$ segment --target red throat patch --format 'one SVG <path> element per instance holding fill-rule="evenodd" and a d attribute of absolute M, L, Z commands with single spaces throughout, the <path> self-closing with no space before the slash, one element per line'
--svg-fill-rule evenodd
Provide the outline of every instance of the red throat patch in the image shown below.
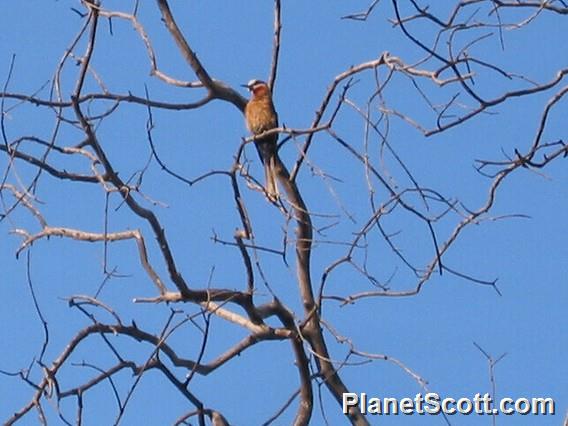
<path fill-rule="evenodd" d="M 255 85 L 252 89 L 254 96 L 261 96 L 266 95 L 270 92 L 269 91 L 268 87 L 264 84 L 258 84 L 260 85 Z"/>

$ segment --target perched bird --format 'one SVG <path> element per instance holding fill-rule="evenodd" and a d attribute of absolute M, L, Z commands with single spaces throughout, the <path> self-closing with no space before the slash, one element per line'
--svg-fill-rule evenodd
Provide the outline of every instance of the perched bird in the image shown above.
<path fill-rule="evenodd" d="M 278 118 L 272 101 L 272 97 L 270 89 L 266 82 L 254 79 L 242 86 L 248 88 L 251 93 L 251 98 L 248 102 L 245 108 L 245 113 L 246 125 L 249 131 L 254 135 L 258 135 L 271 129 L 278 127 Z M 254 141 L 265 171 L 265 189 L 270 199 L 274 200 L 278 199 L 277 177 L 276 173 L 277 145 L 278 133 L 265 136 Z"/>

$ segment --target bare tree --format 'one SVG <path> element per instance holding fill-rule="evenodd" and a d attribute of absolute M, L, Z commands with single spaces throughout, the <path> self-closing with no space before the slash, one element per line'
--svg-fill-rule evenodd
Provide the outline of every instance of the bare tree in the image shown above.
<path fill-rule="evenodd" d="M 253 415 L 254 423 L 275 424 L 292 410 L 295 425 L 308 424 L 317 408 L 323 419 L 341 409 L 342 395 L 351 390 L 341 374 L 346 367 L 381 360 L 393 363 L 426 390 L 427 382 L 414 368 L 388 355 L 367 352 L 342 333 L 332 307 L 359 303 L 362 299 L 416 296 L 438 274 L 453 276 L 499 291 L 496 279 L 473 275 L 454 267 L 447 257 L 468 227 L 514 215 L 492 214 L 500 188 L 524 169 L 539 172 L 568 155 L 563 136 L 548 131 L 567 92 L 568 67 L 555 66 L 543 82 L 493 59 L 490 49 L 506 49 L 507 38 L 545 18 L 564 23 L 568 7 L 563 1 L 461 1 L 430 8 L 420 0 L 375 0 L 363 11 L 342 16 L 341 25 L 362 25 L 387 20 L 414 57 L 387 50 L 339 72 L 332 81 L 316 83 L 327 88 L 308 127 L 282 125 L 270 132 L 279 134 L 278 182 L 283 196 L 275 200 L 267 197 L 257 160 L 250 154 L 255 137 L 244 137 L 243 127 L 219 160 L 212 152 L 202 175 L 182 169 L 175 156 L 208 158 L 208 140 L 164 140 L 159 125 L 178 112 L 188 118 L 213 104 L 233 106 L 223 113 L 239 117 L 248 102 L 241 93 L 210 69 L 185 29 L 187 17 L 174 14 L 167 0 L 130 4 L 131 10 L 111 10 L 105 1 L 81 0 L 61 25 L 80 24 L 75 37 L 64 51 L 49 83 L 29 94 L 14 85 L 18 57 L 14 55 L 1 92 L 2 167 L 0 220 L 18 240 L 16 255 L 27 264 L 28 285 L 45 337 L 36 354 L 18 354 L 28 364 L 17 372 L 1 367 L 4 376 L 13 376 L 29 385 L 29 401 L 13 409 L 5 424 L 27 423 L 34 414 L 43 425 L 56 415 L 64 424 L 80 424 L 96 415 L 89 408 L 89 395 L 105 386 L 115 398 L 114 425 L 125 421 L 136 392 L 149 374 L 159 374 L 191 407 L 175 414 L 174 424 L 231 424 L 230 415 L 204 402 L 198 377 L 240 368 L 239 356 L 271 341 L 285 342 L 274 351 L 293 358 L 296 389 L 279 389 L 282 400 L 272 406 L 273 415 L 263 420 Z M 504 145 L 501 158 L 477 160 L 475 168 L 489 183 L 478 188 L 486 197 L 476 206 L 421 183 L 421 172 L 398 154 L 396 127 L 430 138 L 482 120 L 510 103 L 544 96 L 546 100 L 539 111 L 524 118 L 535 122 L 536 132 L 516 145 Z M 66 300 L 70 308 L 84 317 L 67 323 L 49 321 L 43 311 L 56 301 L 36 298 L 38 278 L 57 288 L 59 277 L 39 275 L 33 267 L 55 245 L 64 269 L 90 259 Z M 144 48 L 151 76 L 145 90 L 117 86 L 97 70 L 105 64 L 109 40 L 120 40 L 126 27 L 134 29 L 138 46 Z M 280 71 L 283 32 L 281 2 L 274 0 L 271 66 L 266 79 L 276 95 L 287 77 Z M 177 47 L 173 54 L 184 59 L 186 68 L 173 73 L 151 35 L 159 30 L 159 18 Z M 222 206 L 208 217 L 208 201 L 191 198 L 191 213 L 184 198 L 167 196 L 174 187 L 192 197 L 218 191 L 225 197 Z M 182 103 L 153 95 L 157 86 L 169 86 L 192 100 Z M 37 130 L 17 121 L 20 115 L 51 123 L 51 129 Z M 353 425 L 370 423 L 357 407 L 345 415 Z M 402 89 L 419 108 L 411 110 L 391 94 Z M 148 72 L 125 62 L 117 65 L 136 76 Z M 126 127 L 144 133 L 144 139 L 130 140 Z M 144 318 L 149 311 L 163 319 L 158 325 Z M 95 243 L 94 251 L 82 252 L 83 242 Z M 126 280 L 120 299 L 112 289 Z M 92 283 L 100 278 L 100 258 L 104 277 L 94 289 Z M 343 158 L 344 163 L 331 165 L 328 159 Z M 135 152 L 119 147 L 122 143 L 136 147 Z M 325 202 L 318 196 L 322 187 L 327 190 Z M 372 260 L 381 252 L 381 267 Z M 209 130 L 220 122 L 201 124 Z M 53 236 L 65 240 L 63 250 Z M 135 258 L 138 271 L 129 272 Z M 203 273 L 212 265 L 208 279 Z"/>

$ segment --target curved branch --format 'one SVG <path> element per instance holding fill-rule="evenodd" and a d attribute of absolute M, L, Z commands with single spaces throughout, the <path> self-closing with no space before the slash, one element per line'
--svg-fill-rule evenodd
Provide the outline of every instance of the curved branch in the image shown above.
<path fill-rule="evenodd" d="M 243 112 L 247 102 L 245 98 L 233 89 L 227 86 L 223 82 L 214 81 L 210 76 L 197 57 L 196 53 L 192 50 L 176 23 L 166 0 L 156 0 L 164 21 L 166 25 L 184 58 L 193 70 L 198 78 L 213 98 L 224 100 L 231 103 Z"/>

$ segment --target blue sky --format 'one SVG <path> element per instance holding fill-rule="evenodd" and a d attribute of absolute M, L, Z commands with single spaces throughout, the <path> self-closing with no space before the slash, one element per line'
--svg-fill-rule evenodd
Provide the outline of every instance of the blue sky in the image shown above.
<path fill-rule="evenodd" d="M 557 417 L 499 416 L 497 425 L 559 425 L 568 408 L 567 325 L 568 280 L 566 160 L 558 159 L 540 171 L 518 169 L 503 182 L 488 218 L 519 215 L 468 226 L 442 259 L 448 267 L 483 280 L 497 280 L 500 296 L 489 286 L 479 285 L 447 273 L 432 276 L 418 295 L 404 298 L 382 297 L 363 299 L 346 307 L 330 299 L 324 302 L 322 317 L 361 351 L 394 357 L 428 381 L 428 389 L 457 398 L 491 391 L 487 361 L 474 342 L 495 358 L 507 354 L 496 366 L 497 397 L 555 397 Z M 41 349 L 43 330 L 31 300 L 26 269 L 29 255 L 31 279 L 41 310 L 49 324 L 50 340 L 44 360 L 49 365 L 88 320 L 65 302 L 72 294 L 94 295 L 103 283 L 103 245 L 53 238 L 36 242 L 30 251 L 14 258 L 22 238 L 10 232 L 17 228 L 38 232 L 37 222 L 21 207 L 0 223 L 0 293 L 3 298 L 0 369 L 13 373 L 29 367 Z M 284 2 L 280 64 L 274 99 L 282 123 L 291 128 L 308 128 L 332 79 L 351 66 L 378 58 L 384 50 L 412 65 L 425 55 L 387 21 L 395 16 L 390 2 L 382 1 L 366 22 L 339 19 L 344 15 L 365 9 L 371 1 L 334 2 Z M 474 211 L 485 203 L 491 181 L 474 170 L 476 159 L 503 160 L 517 149 L 523 153 L 531 146 L 546 104 L 563 85 L 530 97 L 515 98 L 445 132 L 427 138 L 393 114 L 388 119 L 388 141 L 422 187 L 430 188 Z M 182 273 L 192 285 L 243 289 L 245 278 L 238 250 L 212 242 L 212 235 L 229 241 L 240 223 L 233 204 L 229 180 L 215 175 L 191 187 L 165 174 L 153 160 L 143 178 L 142 192 L 160 204 L 145 203 L 161 220 Z M 268 76 L 272 46 L 272 1 L 173 2 L 171 8 L 187 39 L 211 75 L 233 86 Z M 297 181 L 317 227 L 312 264 L 312 281 L 317 288 L 326 267 L 346 253 L 346 245 L 372 215 L 364 169 L 327 134 L 315 136 L 308 167 L 303 168 Z M 0 16 L 0 81 L 5 82 L 12 55 L 16 55 L 8 92 L 49 97 L 49 86 L 58 62 L 84 22 L 70 7 L 82 9 L 78 1 L 26 1 L 7 5 Z M 191 390 L 208 405 L 221 411 L 235 425 L 258 424 L 270 417 L 298 387 L 293 358 L 287 342 L 268 342 L 254 347 L 208 377 L 196 377 Z M 215 100 L 199 110 L 153 110 L 153 138 L 159 155 L 171 170 L 191 179 L 213 170 L 229 170 L 241 138 L 247 135 L 240 112 L 231 105 Z M 567 66 L 564 45 L 568 30 L 561 16 L 543 12 L 527 26 L 503 31 L 504 51 L 494 27 L 455 34 L 457 46 L 491 32 L 470 50 L 474 56 L 534 81 L 546 82 Z M 143 44 L 129 23 L 116 19 L 110 36 L 108 22 L 102 19 L 92 65 L 111 93 L 144 95 L 145 85 L 152 99 L 173 103 L 194 101 L 202 95 L 198 90 L 172 87 L 149 75 L 150 67 Z M 133 240 L 110 244 L 106 263 L 121 275 L 105 283 L 99 299 L 119 312 L 124 321 L 158 334 L 173 308 L 193 315 L 196 307 L 134 304 L 132 298 L 155 296 L 155 289 L 140 266 Z M 65 182 L 43 174 L 38 186 L 36 203 L 50 225 L 104 232 L 105 193 L 100 186 Z M 147 111 L 144 106 L 123 104 L 97 127 L 98 137 L 123 180 L 142 169 L 152 154 L 146 136 Z M 153 371 L 142 377 L 122 424 L 170 424 L 191 407 L 161 375 Z M 399 367 L 381 360 L 340 370 L 348 389 L 380 397 L 412 397 L 423 389 Z M 366 261 L 369 272 L 396 292 L 415 288 L 417 279 L 374 232 L 367 240 L 368 250 L 356 250 L 355 261 Z M 155 2 L 141 2 L 139 16 L 151 39 L 161 70 L 182 81 L 196 79 L 161 22 Z M 437 119 L 407 77 L 397 72 L 382 93 L 384 103 L 370 102 L 376 120 L 382 106 L 402 113 L 433 129 Z M 293 236 L 293 226 L 260 195 L 240 182 L 259 245 L 281 249 L 284 228 Z M 433 257 L 432 241 L 424 224 L 404 212 L 395 212 L 383 221 L 406 255 L 423 268 Z M 3 120 L 8 141 L 33 134 L 49 140 L 56 125 L 53 111 L 5 99 L 9 111 Z M 295 285 L 293 248 L 288 249 L 288 267 L 276 256 L 260 252 L 258 258 L 273 290 L 299 316 L 302 310 Z M 149 227 L 126 208 L 115 194 L 110 196 L 109 230 L 142 229 L 152 261 L 161 277 L 167 276 Z M 113 424 L 117 406 L 108 384 L 86 393 L 85 424 Z M 16 377 L 0 376 L 0 418 L 6 419 L 30 400 L 33 390 Z M 343 296 L 375 288 L 358 272 L 344 264 L 330 275 L 325 294 Z M 365 123 L 353 109 L 344 104 L 333 129 L 358 151 L 365 148 Z M 527 80 L 506 78 L 485 69 L 476 76 L 474 89 L 487 98 L 531 85 Z M 215 317 L 204 359 L 211 360 L 247 334 Z M 409 186 L 409 180 L 391 155 L 380 156 L 380 139 L 371 133 L 369 152 L 371 161 L 400 188 Z M 73 354 L 71 363 L 89 362 L 107 368 L 117 361 L 100 339 L 91 339 Z M 562 99 L 552 111 L 543 136 L 546 142 L 566 140 L 566 99 Z M 195 359 L 200 346 L 197 330 L 183 326 L 169 341 L 184 357 Z M 363 109 L 375 87 L 373 73 L 360 73 L 347 98 Z M 442 104 L 460 89 L 455 85 L 440 87 L 422 78 L 419 86 L 434 103 Z M 116 337 L 113 342 L 134 360 L 143 364 L 154 348 Z M 371 418 L 372 424 L 445 425 L 443 417 Z M 93 376 L 93 370 L 70 365 L 62 373 L 61 386 L 67 389 Z M 36 170 L 18 161 L 5 180 L 13 185 L 29 184 Z M 453 213 L 433 225 L 439 241 L 445 241 L 461 218 Z M 83 158 L 52 157 L 56 166 L 89 174 L 89 164 Z M 343 422 L 336 404 L 323 386 L 321 396 L 330 425 Z M 59 131 L 57 144 L 70 147 L 81 141 L 82 133 L 66 124 Z M 289 167 L 293 165 L 303 138 L 286 142 L 279 155 Z M 68 64 L 61 79 L 63 96 L 71 94 L 79 67 Z M 349 348 L 327 335 L 333 359 L 342 360 Z M 262 170 L 250 144 L 247 150 L 251 173 L 262 180 Z M 491 424 L 490 418 L 448 418 L 453 425 Z M 502 14 L 503 22 L 522 22 L 531 12 L 512 10 Z M 433 28 L 416 22 L 408 28 L 431 42 Z M 131 2 L 105 1 L 105 9 L 131 11 Z M 133 381 L 129 372 L 116 377 L 123 396 Z M 483 3 L 472 19 L 496 22 Z M 75 399 L 62 403 L 68 419 L 75 419 Z M 290 424 L 296 407 L 294 402 L 277 424 Z M 271 299 L 257 275 L 259 301 Z M 386 190 L 375 181 L 377 203 L 385 201 Z M 86 82 L 85 92 L 100 91 L 91 75 Z M 446 17 L 451 9 L 445 2 L 432 10 Z M 320 407 L 314 408 L 313 424 L 323 424 Z M 475 104 L 463 92 L 457 101 L 466 106 Z M 8 158 L 0 151 L 0 169 L 4 175 Z M 110 103 L 91 104 L 91 111 L 103 111 Z M 31 378 L 41 380 L 41 369 L 34 364 Z M 38 156 L 42 151 L 29 143 L 24 149 Z M 57 424 L 56 413 L 46 404 L 48 416 Z M 36 414 L 31 412 L 22 424 L 33 424 Z M 407 2 L 401 2 L 403 14 L 410 12 Z M 113 319 L 97 311 L 100 321 Z M 419 197 L 410 200 L 423 210 Z M 428 62 L 423 68 L 434 69 L 436 62 Z M 84 52 L 84 38 L 75 54 Z"/>

